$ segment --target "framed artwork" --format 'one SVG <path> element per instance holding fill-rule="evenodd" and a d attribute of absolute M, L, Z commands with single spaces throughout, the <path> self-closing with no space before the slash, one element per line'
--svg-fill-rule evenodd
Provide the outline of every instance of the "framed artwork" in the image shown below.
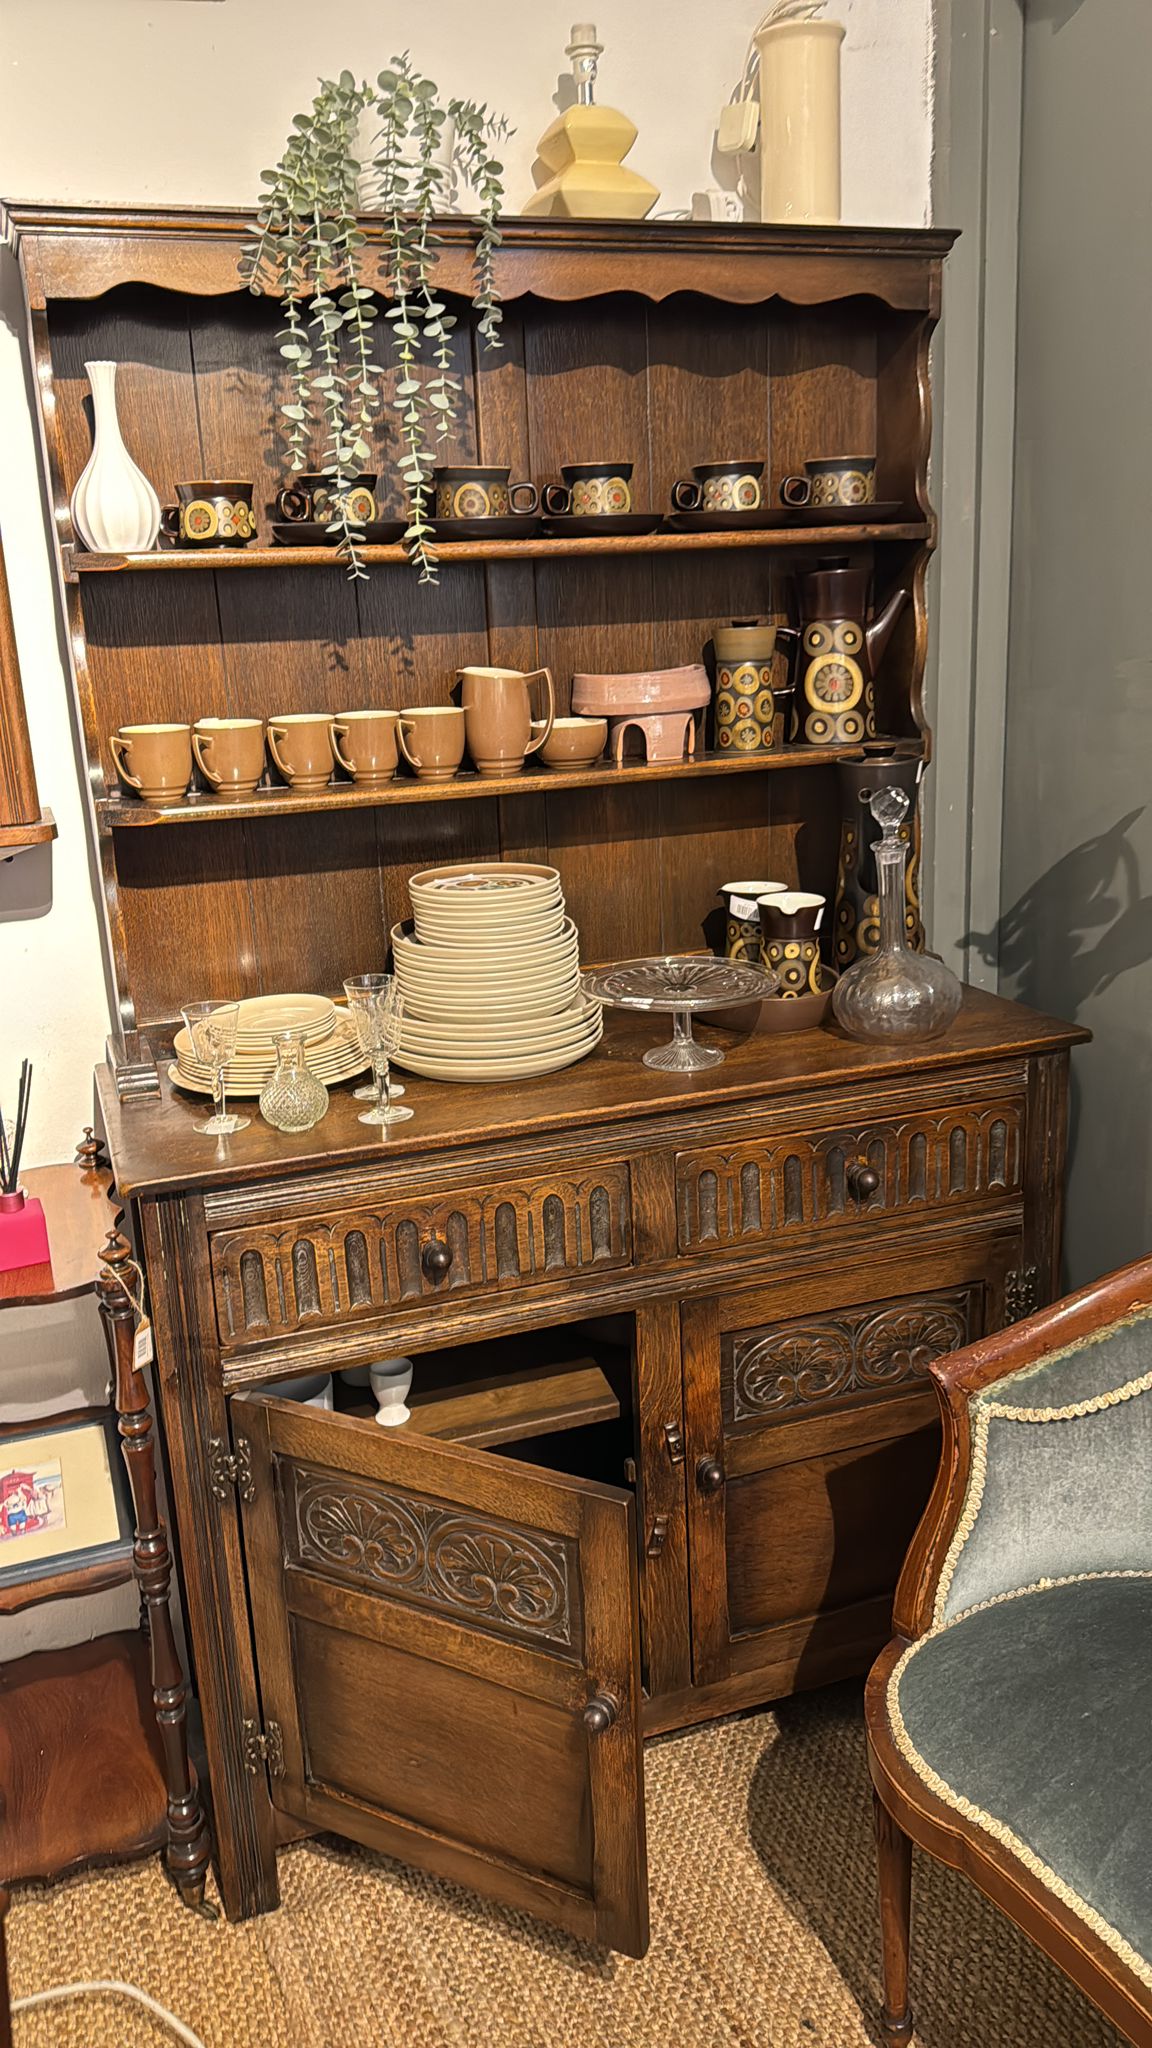
<path fill-rule="evenodd" d="M 133 1530 L 130 1496 L 114 1416 L 80 1417 L 26 1431 L 0 1432 L 0 1585 L 14 1584 L 118 1556 L 131 1547 Z"/>

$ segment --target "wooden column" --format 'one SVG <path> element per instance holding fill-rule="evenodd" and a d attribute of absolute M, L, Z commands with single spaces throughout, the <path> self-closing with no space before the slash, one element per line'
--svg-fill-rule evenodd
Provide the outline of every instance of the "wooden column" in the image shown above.
<path fill-rule="evenodd" d="M 41 811 L 32 757 L 2 544 L 0 539 L 0 827 L 39 824 Z"/>
<path fill-rule="evenodd" d="M 171 1559 L 167 1532 L 158 1507 L 153 1422 L 144 1375 L 134 1362 L 135 1316 L 126 1284 L 139 1283 L 127 1241 L 116 1230 L 110 1232 L 96 1289 L 113 1372 L 115 1402 L 135 1513 L 134 1565 L 149 1630 L 154 1705 L 164 1751 L 168 1804 L 167 1866 L 187 1905 L 202 1908 L 211 1845 L 200 1791 L 189 1763 L 186 1726 L 187 1686 L 175 1641 L 170 1609 Z"/>

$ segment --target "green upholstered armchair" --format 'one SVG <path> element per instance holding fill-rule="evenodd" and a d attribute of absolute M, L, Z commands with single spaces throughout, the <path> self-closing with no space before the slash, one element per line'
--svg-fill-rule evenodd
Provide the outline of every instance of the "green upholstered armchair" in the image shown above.
<path fill-rule="evenodd" d="M 1138 2048 L 1152 2048 L 1152 1257 L 932 1366 L 945 1419 L 942 1461 L 935 1488 L 905 1565 L 894 1606 L 896 1635 L 870 1675 L 867 1698 L 869 1760 L 876 1794 L 885 1981 L 884 2037 L 891 2046 L 912 2041 L 908 1973 L 912 1841 L 969 1876 L 1049 1954 Z"/>

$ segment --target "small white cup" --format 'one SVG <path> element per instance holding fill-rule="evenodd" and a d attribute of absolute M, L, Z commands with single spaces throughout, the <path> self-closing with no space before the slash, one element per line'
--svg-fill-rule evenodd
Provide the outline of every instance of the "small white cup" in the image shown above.
<path fill-rule="evenodd" d="M 376 1423 L 385 1427 L 397 1427 L 409 1421 L 412 1413 L 406 1403 L 414 1372 L 413 1360 L 406 1358 L 392 1358 L 381 1361 L 370 1368 L 370 1384 L 377 1403 Z"/>

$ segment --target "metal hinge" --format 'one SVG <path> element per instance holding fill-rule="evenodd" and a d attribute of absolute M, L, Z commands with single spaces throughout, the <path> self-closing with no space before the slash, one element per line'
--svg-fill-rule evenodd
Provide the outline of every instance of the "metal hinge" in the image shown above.
<path fill-rule="evenodd" d="M 250 1443 L 245 1438 L 237 1437 L 234 1452 L 229 1453 L 225 1438 L 212 1437 L 208 1441 L 208 1459 L 210 1490 L 217 1500 L 223 1501 L 228 1498 L 229 1489 L 236 1489 L 242 1501 L 249 1502 L 255 1500 L 255 1483 L 252 1471 Z"/>
<path fill-rule="evenodd" d="M 285 1773 L 284 1751 L 282 1730 L 276 1721 L 270 1720 L 263 1731 L 255 1720 L 245 1719 L 242 1723 L 244 1765 L 247 1772 L 255 1777 L 263 1764 L 271 1777 L 282 1777 Z"/>

